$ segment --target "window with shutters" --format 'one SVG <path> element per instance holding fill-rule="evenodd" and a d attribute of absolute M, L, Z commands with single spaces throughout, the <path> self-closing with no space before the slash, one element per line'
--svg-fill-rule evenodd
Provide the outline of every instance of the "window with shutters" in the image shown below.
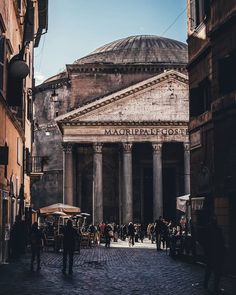
<path fill-rule="evenodd" d="M 193 30 L 196 28 L 196 0 L 190 0 L 190 29 Z"/>
<path fill-rule="evenodd" d="M 193 117 L 198 116 L 206 112 L 211 110 L 211 103 L 212 99 L 211 94 L 211 84 L 210 79 L 206 78 L 199 83 L 196 88 L 194 88 L 190 89 L 190 117 Z"/>
<path fill-rule="evenodd" d="M 4 96 L 5 84 L 5 68 L 6 50 L 6 40 L 4 35 L 3 34 L 3 30 L 0 24 L 0 91 L 3 96 Z"/>
<path fill-rule="evenodd" d="M 201 23 L 207 20 L 210 16 L 211 4 L 211 0 L 190 0 L 190 29 L 193 30 L 198 27 Z"/>
<path fill-rule="evenodd" d="M 220 94 L 224 95 L 234 91 L 236 91 L 236 50 L 232 51 L 234 52 L 231 52 L 226 56 L 218 61 L 218 70 L 219 90 Z"/>
<path fill-rule="evenodd" d="M 32 113 L 33 109 L 32 96 L 28 94 L 27 97 L 27 118 L 31 123 L 32 121 L 32 116 L 33 118 Z"/>
<path fill-rule="evenodd" d="M 22 0 L 17 0 L 17 2 L 16 0 L 17 6 L 19 13 L 21 13 L 22 5 Z"/>

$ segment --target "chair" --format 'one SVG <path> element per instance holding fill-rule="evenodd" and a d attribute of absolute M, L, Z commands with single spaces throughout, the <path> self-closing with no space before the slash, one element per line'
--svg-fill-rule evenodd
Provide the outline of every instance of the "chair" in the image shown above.
<path fill-rule="evenodd" d="M 46 236 L 45 239 L 45 243 L 44 247 L 45 251 L 49 251 L 50 247 L 54 248 L 53 249 L 54 252 L 55 250 L 55 240 L 54 236 Z"/>

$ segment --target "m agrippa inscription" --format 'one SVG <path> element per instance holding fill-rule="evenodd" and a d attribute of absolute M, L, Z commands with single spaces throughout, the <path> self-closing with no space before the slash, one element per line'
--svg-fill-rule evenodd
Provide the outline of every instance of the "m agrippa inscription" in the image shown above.
<path fill-rule="evenodd" d="M 104 135 L 109 136 L 116 136 L 116 135 L 120 136 L 124 135 L 125 136 L 156 136 L 160 135 L 164 136 L 179 135 L 184 136 L 188 135 L 188 128 L 113 128 L 109 129 L 105 129 L 104 131 Z"/>
<path fill-rule="evenodd" d="M 189 142 L 189 138 L 188 129 L 187 125 L 175 126 L 177 125 L 167 126 L 131 126 L 108 126 L 85 125 L 81 126 L 76 125 L 69 127 L 64 129 L 64 140 L 70 142 L 121 142 L 125 141 L 138 142 L 154 142 L 158 141 L 169 142 L 173 141 L 176 142 Z"/>

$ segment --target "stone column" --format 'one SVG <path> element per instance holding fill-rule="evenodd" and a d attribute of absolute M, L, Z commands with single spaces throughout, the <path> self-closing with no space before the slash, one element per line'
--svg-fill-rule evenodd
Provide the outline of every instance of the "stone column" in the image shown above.
<path fill-rule="evenodd" d="M 93 147 L 94 149 L 93 171 L 93 223 L 96 225 L 103 221 L 103 188 L 102 161 L 102 143 L 94 143 Z"/>
<path fill-rule="evenodd" d="M 185 194 L 190 194 L 190 144 L 185 142 L 184 145 L 184 182 Z"/>
<path fill-rule="evenodd" d="M 82 174 L 79 170 L 77 177 L 77 192 L 78 196 L 77 201 L 78 207 L 80 207 L 81 209 L 82 205 Z"/>
<path fill-rule="evenodd" d="M 77 166 L 76 173 L 76 191 L 77 203 L 76 203 L 78 207 L 82 208 L 82 168 L 81 159 L 86 156 L 83 153 L 83 148 L 79 146 L 77 148 L 77 157 L 76 162 Z"/>
<path fill-rule="evenodd" d="M 73 145 L 70 143 L 63 143 L 63 203 L 70 205 L 74 205 L 73 200 L 73 194 L 74 190 L 73 185 Z"/>
<path fill-rule="evenodd" d="M 122 178 L 123 174 L 122 170 L 123 172 L 122 166 L 123 168 L 122 158 L 122 154 L 120 149 L 119 152 L 119 224 L 121 225 L 123 220 L 122 215 L 122 204 L 123 188 L 123 180 Z"/>
<path fill-rule="evenodd" d="M 132 143 L 123 143 L 123 200 L 122 204 L 123 216 L 123 224 L 127 224 L 132 221 L 133 223 L 133 200 L 132 179 Z"/>
<path fill-rule="evenodd" d="M 154 143 L 152 144 L 153 150 L 153 219 L 155 220 L 159 218 L 159 216 L 163 216 L 163 193 L 162 172 L 162 143 Z"/>
<path fill-rule="evenodd" d="M 144 188 L 143 190 L 144 184 L 144 175 L 143 166 L 140 172 L 140 209 L 141 223 L 144 223 Z"/>

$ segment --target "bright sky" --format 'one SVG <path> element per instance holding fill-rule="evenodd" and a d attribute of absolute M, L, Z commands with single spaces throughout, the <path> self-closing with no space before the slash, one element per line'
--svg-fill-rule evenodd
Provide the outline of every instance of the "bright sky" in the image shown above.
<path fill-rule="evenodd" d="M 36 84 L 42 83 L 45 79 L 58 73 L 64 69 L 66 64 L 72 63 L 77 59 L 82 57 L 88 54 L 97 48 L 110 42 L 126 37 L 136 35 L 158 35 L 186 42 L 187 37 L 186 28 L 186 0 L 49 0 L 48 33 L 42 36 L 39 47 L 35 51 L 35 72 Z"/>

